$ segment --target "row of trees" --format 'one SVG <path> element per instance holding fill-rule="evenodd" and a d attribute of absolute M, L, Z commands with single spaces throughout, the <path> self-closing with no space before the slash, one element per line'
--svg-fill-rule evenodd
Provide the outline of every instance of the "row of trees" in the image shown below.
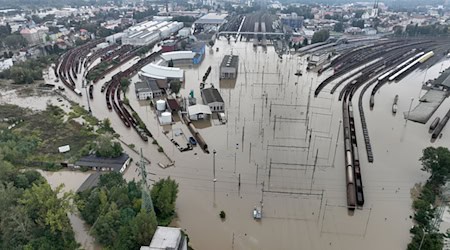
<path fill-rule="evenodd" d="M 413 236 L 411 241 L 408 245 L 408 250 L 422 249 L 439 250 L 443 248 L 443 235 L 438 232 L 438 229 L 433 227 L 433 220 L 436 219 L 436 210 L 441 193 L 441 188 L 446 182 L 450 176 L 450 151 L 446 148 L 440 147 L 436 148 L 432 147 L 428 147 L 423 150 L 423 155 L 420 159 L 423 167 L 422 170 L 432 174 L 423 186 L 421 192 L 418 198 L 414 200 L 413 207 L 415 211 L 414 218 L 416 224 L 410 231 Z"/>
<path fill-rule="evenodd" d="M 13 80 L 17 84 L 30 84 L 37 80 L 43 80 L 42 74 L 42 70 L 49 65 L 55 60 L 56 56 L 44 56 L 46 57 L 41 57 L 37 59 L 30 59 L 24 62 L 14 64 L 12 67 L 0 73 L 0 78 Z"/>
<path fill-rule="evenodd" d="M 76 199 L 76 203 L 83 218 L 88 224 L 92 225 L 92 233 L 98 242 L 109 249 L 137 249 L 142 245 L 149 245 L 159 221 L 161 225 L 167 225 L 171 220 L 174 215 L 175 203 L 178 191 L 178 184 L 169 178 L 161 180 L 155 184 L 151 191 L 151 195 L 153 202 L 156 214 L 152 210 L 146 209 L 143 205 L 141 184 L 134 181 L 126 182 L 120 173 L 109 173 L 101 176 L 98 187 L 79 193 Z"/>

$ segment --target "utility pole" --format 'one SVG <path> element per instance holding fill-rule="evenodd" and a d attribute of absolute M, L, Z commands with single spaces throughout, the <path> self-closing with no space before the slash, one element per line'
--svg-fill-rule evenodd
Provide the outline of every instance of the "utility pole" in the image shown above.
<path fill-rule="evenodd" d="M 214 148 L 213 153 L 213 182 L 216 182 L 216 178 L 215 167 L 215 161 L 216 151 Z"/>
<path fill-rule="evenodd" d="M 408 112 L 408 116 L 406 118 L 405 123 L 405 127 L 409 118 L 411 109 L 414 99 L 415 98 L 411 98 L 411 100 Z"/>
<path fill-rule="evenodd" d="M 142 147 L 140 150 L 140 158 L 139 171 L 140 171 L 139 175 L 141 176 L 142 184 L 141 188 L 142 190 L 142 207 L 144 209 L 147 211 L 152 211 L 154 214 L 154 209 L 153 204 L 149 190 L 149 186 L 147 178 L 148 172 L 146 171 L 144 157 L 143 158 Z"/>
<path fill-rule="evenodd" d="M 318 157 L 318 152 L 319 152 L 318 148 L 316 152 L 316 156 L 315 158 L 313 170 L 311 182 L 310 189 L 310 195 L 312 191 L 312 186 L 313 184 L 315 171 Z"/>

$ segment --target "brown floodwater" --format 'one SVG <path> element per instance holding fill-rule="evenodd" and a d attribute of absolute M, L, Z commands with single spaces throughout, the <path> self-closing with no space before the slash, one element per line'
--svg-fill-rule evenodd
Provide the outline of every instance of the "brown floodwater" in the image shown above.
<path fill-rule="evenodd" d="M 199 84 L 208 67 L 213 66 L 206 84 L 218 87 L 226 106 L 227 123 L 223 125 L 214 119 L 208 124 L 198 124 L 198 129 L 211 150 L 216 150 L 217 154 L 206 154 L 197 147 L 193 151 L 179 152 L 162 131 L 180 128 L 189 137 L 189 129 L 180 122 L 161 128 L 156 119 L 156 114 L 149 105 L 136 99 L 132 83 L 126 95 L 167 155 L 160 153 L 151 142 L 143 142 L 135 131 L 125 127 L 116 114 L 107 109 L 104 96 L 100 91 L 101 85 L 117 72 L 131 66 L 131 62 L 109 75 L 94 86 L 95 98 L 90 103 L 94 115 L 100 119 L 109 118 L 124 144 L 134 144 L 151 162 L 146 169 L 157 175 L 149 177 L 155 180 L 169 176 L 180 184 L 176 208 L 178 217 L 174 224 L 184 229 L 188 234 L 194 249 L 405 249 L 410 239 L 409 229 L 413 225 L 410 190 L 416 183 L 425 181 L 429 175 L 420 170 L 419 160 L 423 148 L 430 146 L 450 146 L 445 128 L 442 138 L 431 144 L 428 126 L 404 120 L 402 112 L 408 111 L 412 97 L 414 107 L 418 102 L 423 79 L 437 77 L 442 64 L 446 67 L 450 66 L 448 59 L 438 63 L 426 71 L 417 69 L 398 82 L 387 84 L 377 92 L 374 110 L 369 110 L 370 87 L 363 100 L 374 156 L 374 164 L 368 163 L 357 108 L 355 114 L 365 200 L 365 206 L 351 214 L 347 212 L 342 128 L 339 132 L 339 123 L 342 118 L 341 105 L 336 95 L 328 94 L 334 84 L 329 85 L 315 98 L 313 92 L 316 86 L 329 75 L 329 71 L 320 76 L 306 71 L 306 58 L 286 54 L 281 61 L 272 47 L 254 49 L 252 43 L 237 42 L 229 44 L 224 40 L 219 40 L 214 47 L 221 47 L 219 52 L 207 48 L 205 60 L 197 67 L 186 68 L 185 83 L 180 93 L 185 97 L 193 89 L 197 101 L 201 102 Z M 220 83 L 218 70 L 223 56 L 232 53 L 239 56 L 239 73 L 236 81 Z M 253 208 L 259 205 L 263 199 L 263 218 L 256 222 L 252 216 Z M 446 99 L 430 120 L 445 114 L 450 106 Z M 126 179 L 140 178 L 133 163 L 124 175 Z M 79 97 L 66 90 L 66 96 L 87 106 L 86 95 Z M 393 98 L 399 94 L 397 116 L 391 113 Z M 156 163 L 167 163 L 175 160 L 175 166 L 163 169 Z M 226 211 L 226 218 L 223 222 L 219 217 L 220 210 Z M 137 161 L 138 155 L 126 147 L 127 152 Z M 299 69 L 303 69 L 303 76 L 298 77 L 293 74 Z M 214 157 L 215 161 L 215 183 L 213 173 Z M 352 104 L 357 107 L 357 97 Z M 131 81 L 137 82 L 137 75 Z M 77 179 L 81 185 L 83 178 Z"/>

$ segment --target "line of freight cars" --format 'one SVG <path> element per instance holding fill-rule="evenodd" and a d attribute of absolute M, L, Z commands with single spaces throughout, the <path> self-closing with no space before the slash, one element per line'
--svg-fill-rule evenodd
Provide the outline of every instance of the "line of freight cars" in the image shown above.
<path fill-rule="evenodd" d="M 148 130 L 142 129 L 138 126 L 138 122 L 136 120 L 128 111 L 124 106 L 122 101 L 120 97 L 120 80 L 131 76 L 137 72 L 141 68 L 147 64 L 157 56 L 161 52 L 155 52 L 145 58 L 141 59 L 135 64 L 123 72 L 120 72 L 114 75 L 111 80 L 106 83 L 102 88 L 102 93 L 106 87 L 106 101 L 108 109 L 114 109 L 123 122 L 125 126 L 129 127 L 132 126 L 137 132 L 144 141 L 148 140 L 148 136 L 152 136 Z"/>
<path fill-rule="evenodd" d="M 364 206 L 364 198 L 360 165 L 357 143 L 356 141 L 355 128 L 353 112 L 353 108 L 350 102 L 347 101 L 345 96 L 343 103 L 343 119 L 344 139 L 345 161 L 346 186 L 347 190 L 347 206 L 349 210 L 354 210 L 358 206 Z"/>

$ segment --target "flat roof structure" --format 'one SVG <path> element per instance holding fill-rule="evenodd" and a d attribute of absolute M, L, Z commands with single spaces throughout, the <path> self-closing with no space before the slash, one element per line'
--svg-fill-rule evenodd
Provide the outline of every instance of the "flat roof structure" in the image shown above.
<path fill-rule="evenodd" d="M 206 105 L 196 104 L 198 105 L 193 105 L 188 107 L 188 111 L 189 115 L 206 114 L 211 115 L 212 113 L 210 107 Z"/>
<path fill-rule="evenodd" d="M 194 23 L 197 24 L 216 24 L 216 25 L 225 23 L 226 22 L 225 18 L 229 15 L 227 14 L 209 13 L 203 16 Z"/>
<path fill-rule="evenodd" d="M 113 171 L 119 172 L 124 165 L 129 159 L 128 155 L 123 153 L 121 156 L 114 158 L 99 157 L 95 155 L 90 155 L 82 157 L 81 159 L 76 162 L 75 163 L 76 166 L 88 167 L 105 168 L 111 168 L 115 170 Z"/>
<path fill-rule="evenodd" d="M 100 174 L 101 176 L 102 172 L 96 172 L 92 174 L 82 183 L 82 185 L 78 188 L 77 192 L 82 192 L 86 190 L 97 186 L 99 182 L 100 178 Z"/>
<path fill-rule="evenodd" d="M 157 229 L 154 235 L 150 244 L 150 249 L 177 249 L 180 241 L 181 241 L 181 232 L 179 228 L 161 227 L 157 227 Z"/>
<path fill-rule="evenodd" d="M 236 55 L 226 55 L 223 59 L 221 63 L 221 68 L 224 67 L 230 67 L 237 68 L 238 66 L 238 56 Z"/>
<path fill-rule="evenodd" d="M 436 85 L 441 85 L 447 88 L 450 88 L 450 69 L 446 69 L 435 81 L 433 84 Z"/>
<path fill-rule="evenodd" d="M 207 104 L 217 102 L 224 102 L 217 88 L 206 88 L 202 90 L 202 95 L 204 98 L 204 100 Z"/>
<path fill-rule="evenodd" d="M 162 66 L 154 64 L 149 64 L 145 66 L 140 71 L 141 75 L 155 79 L 168 79 L 166 78 L 183 79 L 184 77 L 184 70 L 183 70 L 179 68 L 169 67 Z"/>

